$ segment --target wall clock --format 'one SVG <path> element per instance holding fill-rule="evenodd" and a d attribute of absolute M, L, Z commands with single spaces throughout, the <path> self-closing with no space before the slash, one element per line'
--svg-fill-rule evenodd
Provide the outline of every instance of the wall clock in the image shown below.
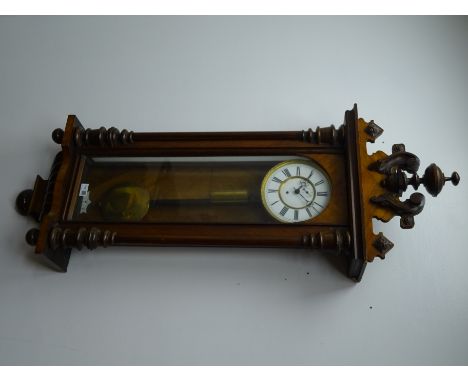
<path fill-rule="evenodd" d="M 419 159 L 401 144 L 394 145 L 390 156 L 380 151 L 368 156 L 365 143 L 374 141 L 384 132 L 376 123 L 358 118 L 357 105 L 353 109 L 345 112 L 344 123 L 340 126 L 319 127 L 314 130 L 274 132 L 165 133 L 134 132 L 113 128 L 85 129 L 75 115 L 68 116 L 65 129 L 53 130 L 52 139 L 62 146 L 54 161 L 47 180 L 37 176 L 34 188 L 20 192 L 16 201 L 18 211 L 35 219 L 40 226 L 27 231 L 26 241 L 60 270 L 67 271 L 72 248 L 80 249 L 113 246 L 226 246 L 303 248 L 335 252 L 346 263 L 348 276 L 355 281 L 360 281 L 367 263 L 378 257 L 383 259 L 394 244 L 381 233 L 373 233 L 372 218 L 388 221 L 398 215 L 402 229 L 412 228 L 425 203 L 424 194 L 415 191 L 407 200 L 401 200 L 402 194 L 410 185 L 417 190 L 421 183 L 432 196 L 437 196 L 448 179 L 456 186 L 460 178 L 456 172 L 446 178 L 438 166 L 431 164 L 422 177 L 418 177 Z"/>

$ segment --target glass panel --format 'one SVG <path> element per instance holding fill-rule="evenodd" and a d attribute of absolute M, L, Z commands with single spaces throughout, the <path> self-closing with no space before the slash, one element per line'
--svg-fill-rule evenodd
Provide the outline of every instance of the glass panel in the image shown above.
<path fill-rule="evenodd" d="M 296 172 L 302 170 L 305 178 L 310 173 L 310 165 L 327 179 L 325 183 L 329 184 L 328 179 L 316 163 L 300 157 L 270 156 L 257 157 L 201 157 L 171 158 L 137 157 L 128 158 L 118 157 L 106 157 L 84 158 L 84 166 L 69 217 L 74 221 L 146 222 L 151 223 L 226 223 L 239 224 L 297 222 L 310 219 L 314 211 L 311 206 L 307 212 L 304 200 L 309 202 L 317 193 L 311 181 L 288 179 L 284 163 L 291 163 L 290 171 L 296 176 Z M 265 208 L 265 203 L 274 203 L 274 195 L 265 196 L 275 175 L 280 176 L 284 173 L 283 190 L 277 192 L 277 198 L 281 200 L 272 207 Z M 292 206 L 290 213 L 285 216 L 281 214 L 283 199 Z M 297 201 L 288 202 L 289 188 L 292 193 L 296 192 Z M 281 173 L 275 174 L 279 164 L 283 164 Z M 326 203 L 323 199 L 320 204 L 324 209 Z M 297 162 L 301 166 L 298 171 Z"/>

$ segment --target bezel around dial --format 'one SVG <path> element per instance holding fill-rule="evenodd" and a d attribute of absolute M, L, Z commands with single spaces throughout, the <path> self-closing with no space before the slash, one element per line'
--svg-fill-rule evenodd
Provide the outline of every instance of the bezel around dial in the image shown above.
<path fill-rule="evenodd" d="M 270 216 L 282 223 L 290 223 L 290 224 L 307 222 L 312 220 L 324 212 L 328 206 L 331 198 L 332 186 L 330 178 L 325 170 L 316 161 L 309 159 L 299 159 L 297 160 L 289 160 L 281 162 L 276 165 L 269 170 L 264 177 L 261 186 L 261 194 L 263 206 Z M 283 180 L 279 179 L 278 193 L 278 203 L 283 204 L 283 209 L 278 212 L 271 208 L 276 202 L 270 205 L 267 194 L 268 192 L 267 187 L 269 182 L 277 171 L 282 168 L 286 168 L 291 165 L 304 165 L 313 168 L 313 174 L 309 177 L 295 173 L 288 176 Z M 306 203 L 301 207 L 296 207 L 289 202 L 284 200 L 284 196 L 282 191 L 286 184 L 291 181 L 298 178 L 304 180 L 305 186 L 309 191 L 313 190 L 313 197 L 309 202 L 301 195 L 304 199 Z M 316 199 L 320 190 L 317 191 L 317 187 L 311 179 L 316 178 L 316 174 L 320 174 L 320 178 L 317 182 L 323 179 L 328 186 L 328 191 L 325 199 L 319 203 Z M 287 218 L 285 216 L 290 210 L 294 211 L 292 216 Z M 286 212 L 282 213 L 286 207 Z M 298 193 L 296 189 L 294 191 Z"/>

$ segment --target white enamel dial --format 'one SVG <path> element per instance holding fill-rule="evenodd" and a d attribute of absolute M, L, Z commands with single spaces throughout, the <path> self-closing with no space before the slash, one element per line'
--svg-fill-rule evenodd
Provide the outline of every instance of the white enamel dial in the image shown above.
<path fill-rule="evenodd" d="M 279 163 L 270 170 L 264 178 L 261 189 L 262 199 L 265 209 L 277 220 L 281 222 L 292 223 L 300 222 L 312 219 L 322 213 L 328 205 L 331 194 L 331 185 L 329 179 L 323 170 L 314 162 L 306 160 L 293 160 Z"/>

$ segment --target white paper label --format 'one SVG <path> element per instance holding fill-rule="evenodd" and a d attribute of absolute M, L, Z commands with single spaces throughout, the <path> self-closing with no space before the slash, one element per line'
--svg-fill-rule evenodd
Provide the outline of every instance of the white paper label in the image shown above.
<path fill-rule="evenodd" d="M 79 196 L 86 196 L 88 191 L 89 184 L 83 183 L 82 185 L 81 183 L 80 189 Z"/>
<path fill-rule="evenodd" d="M 80 214 L 88 212 L 87 211 L 87 207 L 88 209 L 89 204 L 91 204 L 91 200 L 89 198 L 89 192 L 87 192 L 83 195 L 81 203 Z"/>

